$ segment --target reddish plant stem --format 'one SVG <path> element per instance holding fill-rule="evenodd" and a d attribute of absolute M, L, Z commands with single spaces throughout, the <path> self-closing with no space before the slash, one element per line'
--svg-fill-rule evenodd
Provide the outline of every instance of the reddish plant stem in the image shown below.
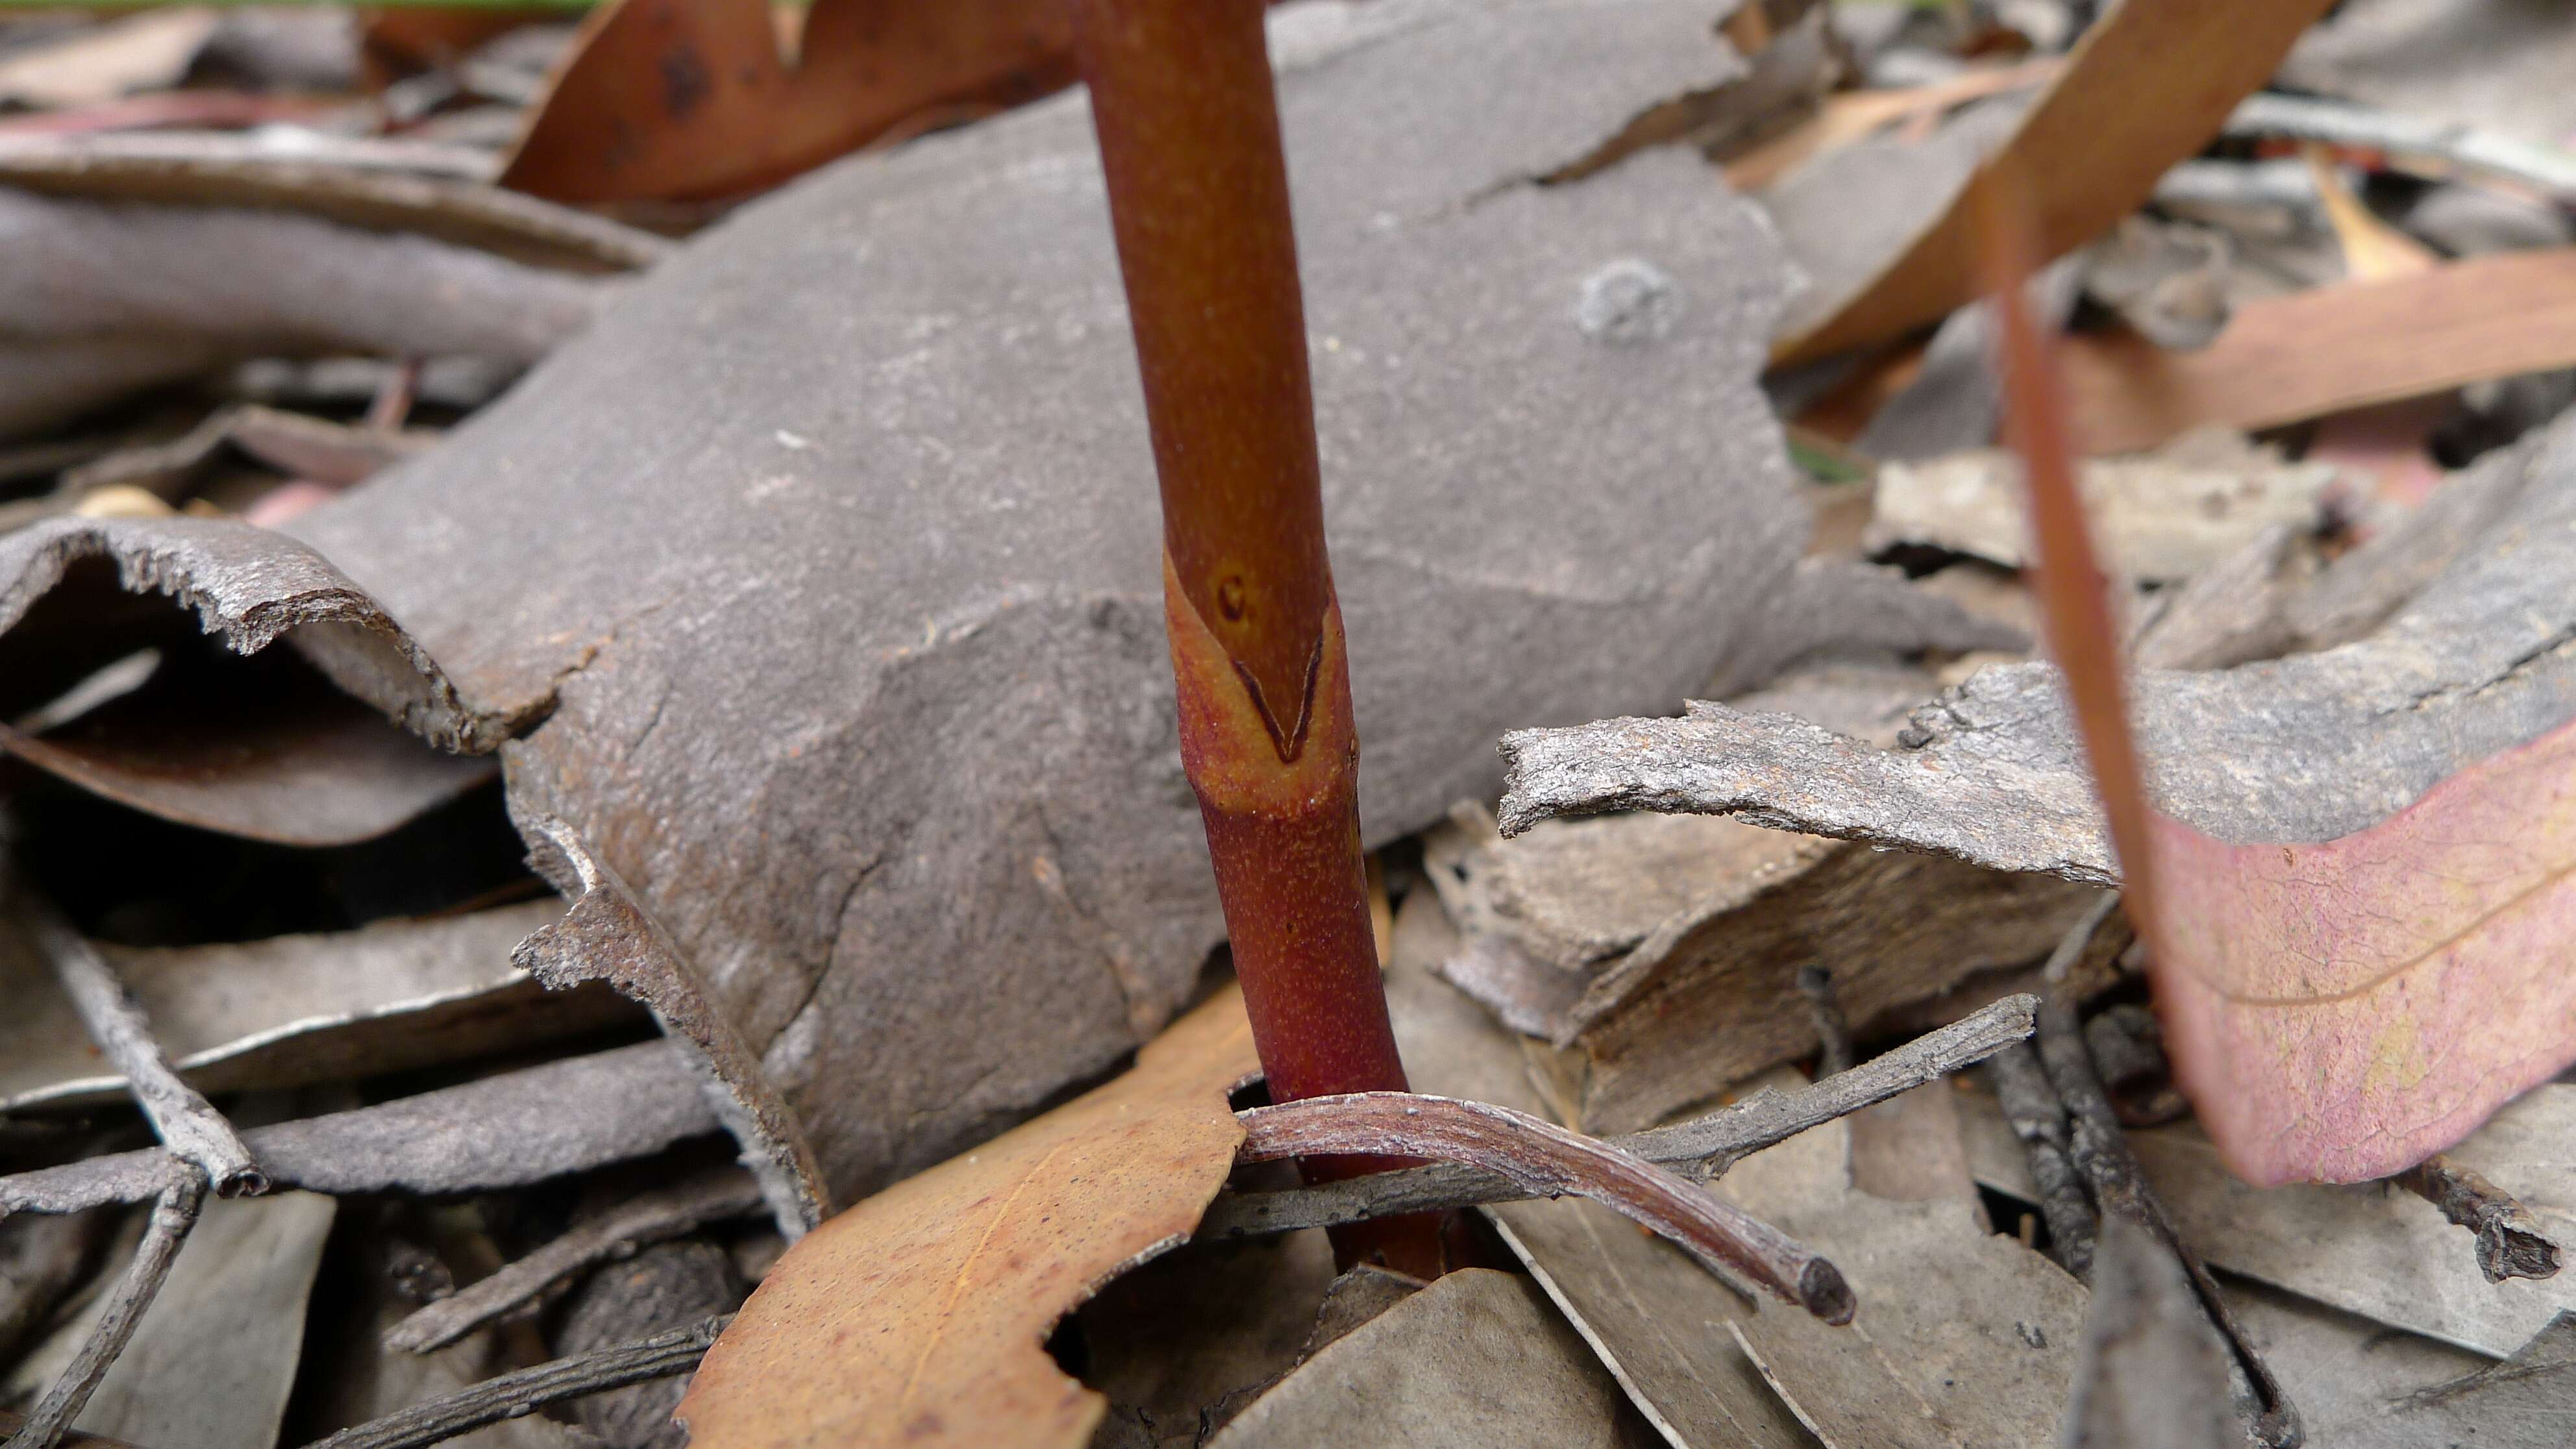
<path fill-rule="evenodd" d="M 2110 603 L 2108 578 L 2100 565 L 2078 490 L 2075 448 L 2050 340 L 2032 320 L 2022 292 L 2036 249 L 2036 223 L 2019 173 L 1989 166 L 1972 183 L 1997 325 L 1997 355 L 2004 386 L 2006 439 L 2023 461 L 2036 556 L 2034 574 L 2049 655 L 2059 667 L 2121 870 L 2122 891 L 2132 922 L 2152 953 L 2162 946 L 2151 816 L 2127 707 L 2124 661 Z"/>
<path fill-rule="evenodd" d="M 1183 759 L 1199 802 L 1248 1013 L 1273 1100 L 1406 1088 L 1376 963 L 1358 828 L 1355 735 L 1341 622 L 1325 547 L 1318 457 L 1285 163 L 1259 0 L 1077 0 L 1076 47 L 1091 99 L 1140 366 L 1164 511 L 1165 589 Z M 1337 1250 L 1426 1275 L 1439 1267 L 1435 1220 L 1395 1219 L 1336 1235 Z M 1310 1178 L 1354 1176 L 1389 1163 L 1342 1157 L 1304 1165 Z"/>

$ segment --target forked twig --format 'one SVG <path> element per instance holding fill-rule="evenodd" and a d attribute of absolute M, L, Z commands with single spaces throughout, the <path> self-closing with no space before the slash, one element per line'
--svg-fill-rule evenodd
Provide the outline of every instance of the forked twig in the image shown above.
<path fill-rule="evenodd" d="M 307 1449 L 419 1449 L 504 1420 L 521 1417 L 549 1404 L 693 1371 L 734 1316 L 727 1314 L 641 1341 L 563 1358 L 484 1381 L 449 1395 L 337 1432 L 310 1445 Z"/>
<path fill-rule="evenodd" d="M 1607 1140 L 1609 1144 L 1698 1182 L 1709 1181 L 1746 1155 L 1969 1066 L 2032 1035 L 2037 997 L 2016 994 L 1842 1073 L 1791 1092 L 1767 1090 L 1699 1119 Z M 1534 1195 L 1507 1176 L 1458 1163 L 1441 1163 L 1292 1189 L 1219 1196 L 1201 1222 L 1202 1237 L 1238 1237 L 1322 1227 L 1387 1215 L 1433 1211 L 1522 1199 Z"/>
<path fill-rule="evenodd" d="M 131 1337 L 141 1317 L 159 1291 L 197 1218 L 207 1185 L 193 1174 L 164 1193 L 154 1206 L 146 1231 L 128 1270 L 111 1291 L 102 1314 L 68 1366 L 46 1392 L 21 1427 L 0 1449 L 52 1449 L 85 1405 Z"/>
<path fill-rule="evenodd" d="M 1247 1133 L 1239 1162 L 1323 1155 L 1408 1155 L 1472 1164 L 1502 1175 L 1533 1195 L 1580 1195 L 1608 1205 L 1686 1249 L 1713 1269 L 1741 1276 L 1834 1325 L 1848 1322 L 1857 1306 L 1846 1280 L 1828 1260 L 1695 1184 L 1618 1147 L 1568 1131 L 1531 1115 L 1486 1103 L 1403 1093 L 1371 1092 L 1312 1098 L 1238 1113 Z"/>
<path fill-rule="evenodd" d="M 153 1036 L 145 1013 L 96 948 L 53 908 L 22 887 L 11 892 L 39 951 L 46 957 L 94 1044 L 125 1079 L 132 1096 L 169 1152 L 195 1166 L 220 1196 L 264 1193 L 269 1181 L 229 1123 L 204 1096 L 182 1080 Z"/>

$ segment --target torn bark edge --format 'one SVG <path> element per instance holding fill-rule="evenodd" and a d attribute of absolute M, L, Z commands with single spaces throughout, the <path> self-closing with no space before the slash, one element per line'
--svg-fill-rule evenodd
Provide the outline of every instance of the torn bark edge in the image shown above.
<path fill-rule="evenodd" d="M 2481 1175 L 2438 1153 L 2391 1180 L 2439 1208 L 2446 1220 L 2475 1234 L 2475 1258 L 2487 1282 L 2500 1283 L 2508 1278 L 2545 1279 L 2555 1276 L 2562 1266 L 2562 1249 L 2516 1199 Z"/>
<path fill-rule="evenodd" d="M 49 1388 L 19 1430 L 0 1449 L 53 1449 L 127 1344 L 139 1322 L 166 1279 L 178 1253 L 197 1220 L 206 1189 L 206 1181 L 191 1169 L 184 1179 L 162 1192 L 152 1211 L 147 1230 L 126 1273 L 111 1291 L 105 1309 L 69 1365 Z"/>
<path fill-rule="evenodd" d="M 588 1265 L 628 1255 L 641 1247 L 685 1234 L 706 1223 L 733 1217 L 765 1207 L 768 1200 L 757 1180 L 733 1168 L 728 1168 L 623 1202 L 596 1219 L 576 1225 L 544 1245 L 479 1280 L 410 1314 L 384 1335 L 387 1348 L 426 1354 L 541 1296 L 554 1285 Z"/>
<path fill-rule="evenodd" d="M 202 1172 L 219 1196 L 264 1194 L 271 1185 L 234 1129 L 203 1095 L 182 1080 L 153 1035 L 140 1004 L 90 943 L 56 910 L 16 880 L 7 884 L 40 953 L 46 957 L 91 1039 L 110 1064 L 126 1079 L 128 1090 L 169 1152 Z"/>
<path fill-rule="evenodd" d="M 1371 1092 L 1309 1098 L 1238 1113 L 1247 1135 L 1236 1156 L 1239 1163 L 1318 1155 L 1411 1156 L 1471 1164 L 1503 1176 L 1532 1196 L 1580 1195 L 1602 1203 L 1667 1238 L 1724 1277 L 1741 1277 L 1831 1324 L 1848 1324 L 1857 1306 L 1848 1283 L 1830 1261 L 1698 1185 L 1617 1146 L 1568 1131 L 1525 1113 L 1486 1103 L 1394 1092 Z"/>
<path fill-rule="evenodd" d="M 234 520 L 182 518 L 118 519 L 68 517 L 42 520 L 0 539 L 0 633 L 11 628 L 82 559 L 101 558 L 115 564 L 123 591 L 139 595 L 159 593 L 197 615 L 201 630 L 237 654 L 250 655 L 283 638 L 336 685 L 440 749 L 483 754 L 497 749 L 525 720 L 468 707 L 438 664 L 375 600 L 310 547 L 281 533 Z"/>
<path fill-rule="evenodd" d="M 314 1441 L 307 1449 L 420 1449 L 508 1419 L 520 1418 L 556 1402 L 694 1371 L 734 1316 L 727 1314 L 637 1342 L 570 1356 L 507 1374 Z"/>
<path fill-rule="evenodd" d="M 2083 1039 L 2071 969 L 2104 930 L 2117 930 L 2113 895 L 2070 930 L 2050 959 L 2050 995 L 2041 1001 L 2036 1018 L 2037 1056 L 2070 1122 L 2071 1154 L 2105 1220 L 2115 1216 L 2149 1231 L 2179 1261 L 2203 1309 L 2227 1347 L 2247 1400 L 2239 1408 L 2253 1440 L 2272 1449 L 2296 1449 L 2305 1439 L 2297 1409 L 2237 1321 L 2204 1263 L 2182 1238 L 2161 1201 L 2149 1187 Z"/>
<path fill-rule="evenodd" d="M 1698 1119 L 1611 1139 L 1606 1144 L 1705 1184 L 1747 1155 L 1976 1063 L 2032 1035 L 2038 998 L 2017 994 L 1835 1076 L 1792 1092 L 1766 1091 Z M 1198 1236 L 1211 1238 L 1255 1236 L 1404 1213 L 1444 1210 L 1539 1196 L 1502 1174 L 1448 1161 L 1296 1189 L 1218 1196 L 1199 1225 Z"/>
<path fill-rule="evenodd" d="M 815 1155 L 791 1109 L 762 1073 L 757 1058 L 713 1000 L 679 948 L 614 871 L 596 856 L 566 822 L 551 816 L 521 811 L 513 804 L 512 814 L 532 848 L 532 864 L 574 900 L 564 920 L 530 934 L 512 952 L 512 963 L 552 990 L 596 980 L 649 1008 L 663 1032 L 701 1077 L 714 1111 L 741 1148 L 741 1160 L 756 1180 L 781 1233 L 792 1243 L 831 1214 L 829 1198 Z"/>

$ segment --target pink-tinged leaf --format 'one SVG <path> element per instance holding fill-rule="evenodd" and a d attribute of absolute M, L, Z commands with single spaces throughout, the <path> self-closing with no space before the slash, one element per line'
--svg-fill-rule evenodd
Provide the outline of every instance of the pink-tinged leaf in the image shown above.
<path fill-rule="evenodd" d="M 2511 1098 L 2576 1061 L 2576 972 L 2568 968 L 2576 921 L 2576 724 L 2460 771 L 2405 810 L 2357 834 L 2319 844 L 2230 845 L 2159 816 L 2155 847 L 2162 862 L 2164 951 L 2150 962 L 2158 1009 L 2179 1078 L 2230 1168 L 2258 1186 L 2297 1180 L 2358 1181 L 2392 1174 L 2459 1140 Z"/>
<path fill-rule="evenodd" d="M 2232 627 L 2274 632 L 2303 651 L 2223 670 L 2149 670 L 2121 680 L 2101 611 L 2080 597 L 2095 573 L 2071 508 L 2038 509 L 2052 649 L 2065 671 L 2034 663 L 1985 669 L 1914 714 L 1900 749 L 1884 751 L 1792 718 L 1698 703 L 1681 719 L 1626 719 L 1507 735 L 1506 834 L 1552 815 L 1632 808 L 1738 815 L 1764 825 L 2128 888 L 2182 1081 L 2231 1168 L 2255 1183 L 2383 1177 L 2464 1136 L 2515 1094 L 2576 1059 L 2576 993 L 2567 871 L 2576 860 L 2576 813 L 2567 801 L 2576 723 L 2576 417 L 2483 459 L 2412 515 Z M 2042 455 L 2028 472 L 2039 489 L 2064 486 L 2064 430 L 2041 339 L 2005 308 L 2008 378 L 2016 438 Z M 2131 714 L 2136 751 L 2123 750 L 2119 713 Z"/>
<path fill-rule="evenodd" d="M 2228 845 L 2151 809 L 2135 750 L 2106 588 L 2073 479 L 2073 451 L 2053 355 L 2021 303 L 2030 225 L 2008 172 L 1981 177 L 1981 217 L 1993 280 L 2009 437 L 2024 459 L 2038 563 L 2035 589 L 2124 877 L 2128 908 L 2147 947 L 2158 1012 L 2181 1085 L 2231 1170 L 2261 1186 L 2302 1179 L 2357 1181 L 2396 1173 L 2464 1136 L 2506 1101 L 2576 1058 L 2576 984 L 2548 949 L 2576 920 L 2576 895 L 2564 883 L 2576 853 L 2576 818 L 2565 807 L 2576 725 L 2466 768 L 2377 826 L 2325 843 Z"/>

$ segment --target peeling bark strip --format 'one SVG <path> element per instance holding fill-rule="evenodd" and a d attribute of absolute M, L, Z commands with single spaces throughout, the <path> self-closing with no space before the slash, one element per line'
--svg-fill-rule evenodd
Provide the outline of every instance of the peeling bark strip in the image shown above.
<path fill-rule="evenodd" d="M 551 1403 L 693 1371 L 734 1316 L 729 1314 L 634 1343 L 567 1357 L 490 1379 L 460 1391 L 336 1433 L 311 1444 L 307 1449 L 421 1449 L 488 1425 L 524 1416 Z"/>
<path fill-rule="evenodd" d="M 1618 1147 L 1565 1130 L 1528 1114 L 1484 1103 L 1402 1093 L 1364 1093 L 1310 1099 L 1238 1113 L 1247 1133 L 1238 1161 L 1262 1161 L 1303 1154 L 1400 1154 L 1465 1162 L 1502 1174 L 1533 1196 L 1580 1195 L 1604 1203 L 1681 1246 L 1714 1271 L 1743 1277 L 1832 1324 L 1848 1323 L 1857 1307 L 1848 1285 L 1832 1263 L 1695 1184 Z"/>
<path fill-rule="evenodd" d="M 1607 1140 L 1606 1144 L 1704 1184 L 1747 1155 L 1968 1066 L 2026 1040 L 2033 1032 L 2037 997 L 2017 994 L 1831 1078 L 1793 1092 L 1765 1092 L 1699 1119 Z M 1296 1189 L 1222 1196 L 1211 1206 L 1198 1231 L 1208 1236 L 1243 1236 L 1326 1226 L 1401 1213 L 1434 1211 L 1537 1196 L 1508 1175 L 1456 1162 L 1437 1162 L 1424 1166 Z"/>
<path fill-rule="evenodd" d="M 697 1076 L 668 1042 L 648 1042 L 341 1113 L 251 1129 L 241 1137 L 274 1186 L 338 1194 L 392 1190 L 439 1194 L 522 1186 L 548 1178 L 652 1154 L 681 1140 L 718 1131 L 722 1125 Z M 150 1200 L 195 1175 L 165 1151 L 154 1147 L 0 1178 L 0 1216 L 15 1212 L 68 1213 L 104 1205 Z"/>
<path fill-rule="evenodd" d="M 757 1180 L 730 1168 L 706 1178 L 632 1198 L 590 1222 L 580 1223 L 534 1251 L 406 1317 L 384 1336 L 387 1348 L 424 1353 L 440 1348 L 537 1297 L 581 1268 L 764 1206 L 766 1199 Z"/>
<path fill-rule="evenodd" d="M 112 1290 L 105 1310 L 74 1357 L 19 1429 L 0 1449 L 53 1449 L 126 1345 L 146 1309 L 158 1293 L 200 1212 L 206 1185 L 193 1167 L 181 1169 L 184 1176 L 161 1193 L 129 1269 Z"/>
<path fill-rule="evenodd" d="M 567 824 L 548 815 L 523 814 L 523 834 L 551 849 L 538 850 L 541 872 L 553 877 L 569 874 L 579 893 L 564 920 L 531 933 L 512 953 L 513 963 L 552 989 L 597 979 L 649 1008 L 678 1053 L 702 1076 L 712 1107 L 741 1146 L 741 1160 L 759 1183 L 781 1232 L 792 1242 L 830 1215 L 828 1192 L 801 1126 L 721 1008 L 713 1002 L 679 948 L 612 869 L 599 860 Z"/>
<path fill-rule="evenodd" d="M 1162 497 L 1165 601 L 1183 764 L 1196 794 L 1248 1016 L 1274 1100 L 1407 1088 L 1380 979 L 1365 885 L 1350 672 L 1325 539 L 1320 466 L 1286 164 L 1260 0 L 1086 0 L 1076 7 L 1076 51 L 1089 89 Z M 1376 1252 L 1401 1270 L 1436 1277 L 1442 1261 L 1432 1221 L 1395 1220 L 1335 1235 L 1338 1253 L 1352 1262 Z M 1311 1176 L 1343 1177 L 1388 1164 L 1339 1162 L 1308 1169 Z"/>
<path fill-rule="evenodd" d="M 93 946 L 49 905 L 19 885 L 10 890 L 39 950 L 47 957 L 95 1046 L 126 1079 L 129 1091 L 170 1153 L 195 1167 L 221 1196 L 265 1193 L 270 1184 L 233 1128 L 202 1094 L 182 1081 L 154 1037 L 142 1008 Z"/>

